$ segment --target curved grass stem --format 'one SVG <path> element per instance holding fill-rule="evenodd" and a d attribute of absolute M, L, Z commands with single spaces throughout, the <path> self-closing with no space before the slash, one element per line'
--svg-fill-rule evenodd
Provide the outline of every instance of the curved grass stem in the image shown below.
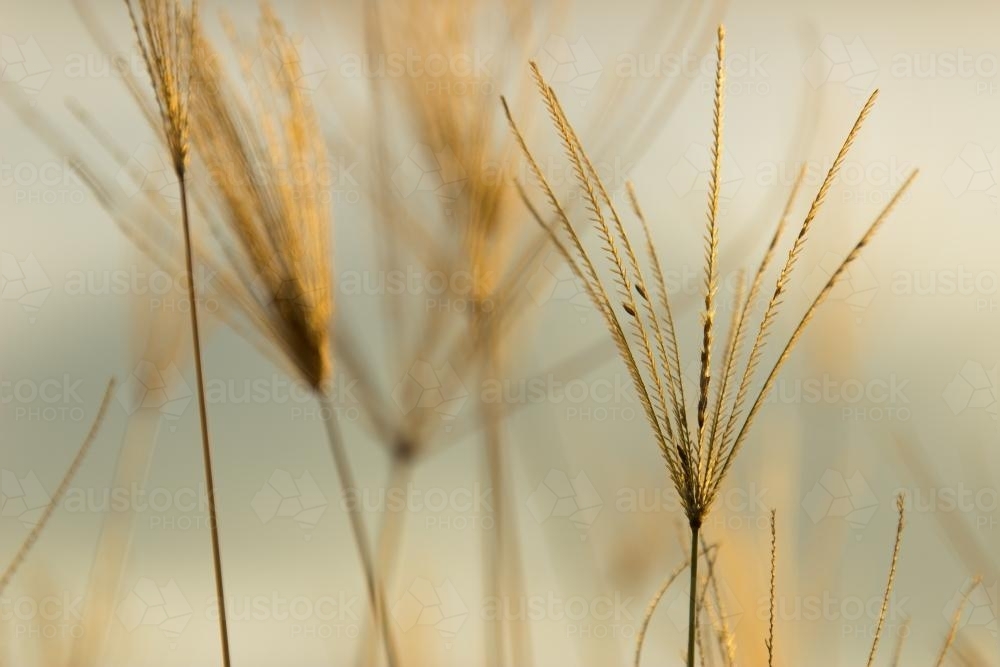
<path fill-rule="evenodd" d="M 347 504 L 349 521 L 364 572 L 367 593 L 372 611 L 374 627 L 382 633 L 389 667 L 399 667 L 399 661 L 388 620 L 384 595 L 376 573 L 373 556 L 368 540 L 360 503 L 348 500 Z M 322 394 L 317 397 L 329 416 L 324 422 L 340 486 L 345 497 L 353 496 L 358 488 L 345 450 L 335 410 L 328 395 Z"/>

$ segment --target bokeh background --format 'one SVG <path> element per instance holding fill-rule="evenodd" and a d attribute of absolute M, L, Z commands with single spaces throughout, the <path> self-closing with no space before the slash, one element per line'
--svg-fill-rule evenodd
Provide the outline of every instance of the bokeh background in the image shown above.
<path fill-rule="evenodd" d="M 764 664 L 771 507 L 778 510 L 778 652 L 781 664 L 857 665 L 868 653 L 896 528 L 895 494 L 905 490 L 910 513 L 881 658 L 905 635 L 903 664 L 933 664 L 963 590 L 972 590 L 953 656 L 972 664 L 998 664 L 997 335 L 1000 312 L 998 233 L 1000 60 L 994 33 L 1000 7 L 988 2 L 764 2 L 718 5 L 588 2 L 444 6 L 380 2 L 387 51 L 448 72 L 422 88 L 423 100 L 489 118 L 498 145 L 507 137 L 498 95 L 509 95 L 558 186 L 572 185 L 527 78 L 527 60 L 534 57 L 552 83 L 618 201 L 631 178 L 653 225 L 681 310 L 685 363 L 695 363 L 711 114 L 714 24 L 725 21 L 728 37 L 722 244 L 724 303 L 738 269 L 756 266 L 801 162 L 808 164 L 800 217 L 869 91 L 882 93 L 830 196 L 777 328 L 779 338 L 913 167 L 921 170 L 917 183 L 813 324 L 786 368 L 718 504 L 706 535 L 719 546 L 718 565 L 742 664 Z M 380 69 L 366 42 L 362 3 L 274 2 L 275 9 L 297 37 L 306 90 L 313 96 L 331 149 L 337 323 L 354 341 L 337 367 L 336 403 L 372 539 L 382 522 L 405 520 L 386 594 L 405 664 L 490 664 L 490 629 L 498 612 L 526 634 L 534 664 L 627 665 L 648 598 L 684 554 L 682 515 L 636 398 L 602 323 L 554 252 L 525 268 L 523 317 L 504 338 L 505 372 L 498 378 L 463 372 L 447 351 L 424 354 L 414 341 L 429 321 L 446 321 L 458 337 L 479 276 L 428 267 L 403 234 L 388 262 L 379 206 L 390 200 L 446 248 L 462 222 L 447 212 L 467 178 L 460 147 L 429 141 L 412 122 L 412 99 L 391 94 L 378 118 L 372 90 L 404 86 L 410 70 Z M 109 375 L 121 381 L 99 437 L 29 562 L 0 603 L 5 661 L 22 666 L 64 660 L 76 640 L 101 638 L 102 665 L 216 664 L 219 653 L 186 302 L 177 272 L 150 264 L 124 237 L 61 152 L 30 130 L 23 115 L 49 118 L 140 213 L 148 192 L 175 197 L 157 139 L 126 92 L 114 56 L 143 76 L 122 2 L 88 4 L 114 45 L 111 55 L 93 40 L 71 2 L 44 0 L 0 5 L 0 64 L 6 105 L 0 109 L 0 499 L 0 563 L 13 555 L 53 493 L 90 425 Z M 204 347 L 234 665 L 364 664 L 369 625 L 361 572 L 322 426 L 329 415 L 279 366 L 219 320 L 210 273 L 204 279 L 208 333 Z M 390 502 L 390 457 L 350 362 L 369 368 L 382 419 L 396 423 L 427 412 L 429 452 L 413 464 L 403 506 Z M 645 664 L 679 664 L 686 636 L 686 593 L 681 585 L 669 592 L 652 622 Z M 484 580 L 502 501 L 518 541 L 502 551 L 505 567 L 521 569 L 524 595 L 491 601 Z M 484 416 L 499 404 L 508 486 L 499 502 L 486 471 Z M 204 2 L 207 31 L 225 42 L 218 15 L 224 9 L 238 29 L 253 30 L 254 3 Z M 72 113 L 82 107 L 123 152 L 111 156 Z M 436 38 L 470 27 L 466 52 L 433 53 Z M 531 184 L 515 155 L 499 152 L 498 176 Z M 101 545 L 109 525 L 129 528 L 115 561 Z M 507 218 L 525 239 L 535 224 L 511 197 Z M 96 563 L 115 563 L 96 595 L 86 591 Z M 388 147 L 380 178 L 371 146 Z M 107 622 L 94 626 L 85 611 L 101 606 Z"/>

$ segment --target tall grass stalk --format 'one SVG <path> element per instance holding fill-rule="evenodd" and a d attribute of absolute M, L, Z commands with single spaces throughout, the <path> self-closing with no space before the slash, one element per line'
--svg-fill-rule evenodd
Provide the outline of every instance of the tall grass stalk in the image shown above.
<path fill-rule="evenodd" d="M 688 639 L 687 662 L 690 667 L 694 665 L 697 630 L 698 606 L 698 552 L 700 524 L 690 524 L 691 536 L 689 604 L 688 627 Z"/>
<path fill-rule="evenodd" d="M 329 443 L 340 485 L 347 502 L 349 521 L 364 573 L 366 589 L 375 623 L 383 638 L 388 664 L 392 667 L 400 664 L 388 617 L 383 588 L 376 572 L 376 563 L 371 550 L 362 512 L 362 503 L 352 500 L 358 488 L 343 443 L 338 421 L 335 416 L 336 409 L 331 403 L 328 396 L 324 394 L 319 400 L 330 417 L 324 420 Z"/>
<path fill-rule="evenodd" d="M 690 591 L 687 667 L 696 665 L 698 630 L 698 543 L 704 522 L 780 371 L 816 311 L 884 223 L 916 176 L 910 175 L 836 269 L 802 315 L 748 408 L 744 410 L 761 356 L 813 224 L 847 156 L 875 102 L 877 91 L 864 104 L 810 205 L 780 272 L 745 361 L 742 354 L 750 319 L 784 225 L 784 215 L 744 295 L 740 290 L 726 338 L 716 336 L 715 292 L 718 286 L 718 258 L 725 77 L 725 31 L 720 25 L 717 36 L 712 158 L 705 243 L 704 305 L 700 330 L 700 370 L 693 404 L 689 410 L 677 333 L 662 263 L 654 245 L 652 233 L 632 188 L 628 188 L 631 207 L 643 230 L 648 264 L 643 268 L 617 206 L 573 128 L 556 95 L 533 62 L 531 68 L 539 93 L 582 193 L 589 222 L 599 238 L 603 257 L 613 277 L 608 287 L 583 239 L 526 142 L 505 98 L 501 99 L 508 121 L 530 171 L 554 214 L 553 223 L 541 222 L 554 245 L 600 313 L 625 364 L 687 518 L 691 540 Z M 724 341 L 718 363 L 713 363 L 715 340 Z M 743 374 L 737 373 L 739 363 L 745 364 Z"/>
<path fill-rule="evenodd" d="M 201 443 L 209 516 L 215 589 L 219 607 L 219 622 L 223 667 L 231 667 L 230 646 L 217 511 L 215 478 L 209 432 L 198 311 L 198 300 L 194 283 L 194 266 L 187 179 L 187 170 L 190 154 L 190 111 L 195 60 L 204 54 L 197 53 L 197 2 L 187 7 L 179 0 L 125 0 L 134 31 L 151 80 L 162 123 L 162 128 L 179 184 L 188 299 L 195 371 Z"/>
<path fill-rule="evenodd" d="M 213 460 L 209 436 L 204 377 L 196 290 L 194 284 L 194 270 L 187 188 L 184 173 L 181 169 L 178 174 L 180 181 L 181 204 L 184 240 L 188 298 L 193 347 L 193 356 L 196 376 L 203 463 L 206 481 L 206 491 L 212 549 L 215 591 L 219 606 L 219 619 L 224 667 L 228 667 L 231 663 L 229 635 L 218 523 L 215 480 Z"/>

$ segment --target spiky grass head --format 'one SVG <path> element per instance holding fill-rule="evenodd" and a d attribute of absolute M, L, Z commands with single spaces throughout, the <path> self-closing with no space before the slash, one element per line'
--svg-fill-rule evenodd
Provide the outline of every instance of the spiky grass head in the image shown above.
<path fill-rule="evenodd" d="M 176 173 L 183 178 L 189 159 L 190 112 L 193 70 L 196 59 L 197 1 L 188 6 L 181 0 L 126 0 L 130 18 L 152 84 L 163 126 L 165 138 Z"/>
<path fill-rule="evenodd" d="M 195 72 L 198 94 L 192 108 L 192 132 L 197 155 L 210 176 L 214 211 L 226 222 L 221 243 L 235 272 L 248 287 L 241 301 L 266 337 L 277 343 L 309 385 L 320 391 L 332 372 L 329 331 L 333 308 L 330 261 L 330 212 L 326 176 L 330 167 L 312 102 L 300 87 L 301 72 L 293 41 L 272 11 L 264 6 L 257 48 L 269 55 L 258 59 L 255 69 L 246 53 L 241 54 L 248 95 L 240 95 L 212 56 L 200 60 Z M 209 55 L 212 49 L 203 42 L 198 50 Z"/>
<path fill-rule="evenodd" d="M 706 265 L 699 376 L 693 419 L 689 417 L 678 340 L 663 268 L 650 229 L 631 184 L 628 189 L 631 207 L 642 228 L 648 262 L 643 267 L 620 213 L 572 127 L 555 94 L 533 64 L 532 73 L 584 197 L 590 221 L 601 242 L 603 256 L 613 278 L 613 285 L 607 289 L 594 259 L 532 153 L 505 103 L 508 120 L 532 173 L 555 215 L 551 225 L 537 217 L 601 314 L 629 372 L 692 529 L 701 527 L 731 466 L 779 372 L 814 313 L 887 218 L 915 177 L 914 171 L 881 212 L 813 300 L 784 346 L 747 411 L 744 407 L 770 331 L 814 221 L 877 96 L 877 91 L 866 101 L 811 204 L 775 284 L 741 374 L 737 375 L 751 316 L 801 183 L 802 171 L 769 244 L 746 290 L 739 289 L 721 355 L 712 355 L 718 326 L 714 306 L 718 281 L 719 209 L 725 85 L 725 31 L 718 29 L 713 124 L 713 142 L 705 248 Z"/>

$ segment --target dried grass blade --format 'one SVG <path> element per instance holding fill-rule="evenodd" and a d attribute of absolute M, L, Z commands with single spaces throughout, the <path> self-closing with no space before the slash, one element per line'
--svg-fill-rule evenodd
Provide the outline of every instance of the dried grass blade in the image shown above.
<path fill-rule="evenodd" d="M 871 667 L 875 659 L 890 600 L 896 574 L 898 560 L 905 523 L 905 497 L 901 492 L 897 497 L 897 504 L 898 520 L 896 534 L 886 588 L 876 625 L 872 644 L 867 663 L 867 667 Z"/>
<path fill-rule="evenodd" d="M 100 406 L 93 422 L 84 440 L 54 493 L 50 497 L 49 502 L 38 521 L 29 533 L 0 577 L 0 595 L 2 595 L 22 565 L 44 530 L 55 511 L 59 506 L 69 486 L 82 464 L 94 441 L 106 415 L 107 410 L 115 385 L 115 379 L 111 378 L 108 382 Z"/>

